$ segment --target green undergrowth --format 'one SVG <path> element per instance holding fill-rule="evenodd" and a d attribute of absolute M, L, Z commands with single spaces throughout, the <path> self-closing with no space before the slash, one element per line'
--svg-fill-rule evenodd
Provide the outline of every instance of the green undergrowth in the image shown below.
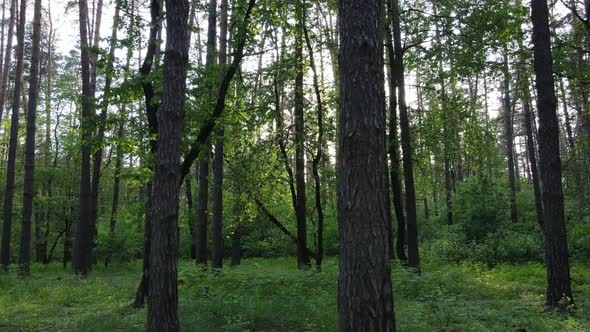
<path fill-rule="evenodd" d="M 580 262 L 573 264 L 572 274 L 576 307 L 563 310 L 548 310 L 543 307 L 545 273 L 542 264 L 498 265 L 491 269 L 477 264 L 455 264 L 424 262 L 421 274 L 410 273 L 396 263 L 393 270 L 395 306 L 398 331 L 554 331 L 590 331 L 590 265 Z M 180 319 L 183 331 L 337 331 L 336 293 L 337 289 L 337 267 L 335 259 L 327 259 L 321 273 L 296 271 L 294 259 L 278 258 L 274 259 L 246 259 L 239 268 L 228 268 L 217 274 L 202 271 L 188 261 L 181 262 L 179 268 Z M 58 265 L 34 266 L 31 278 L 19 279 L 14 272 L 0 275 L 0 331 L 145 331 L 146 309 L 138 310 L 131 307 L 135 289 L 140 276 L 141 264 L 136 262 L 131 264 L 111 266 L 107 269 L 99 267 L 86 279 L 79 279 Z"/>

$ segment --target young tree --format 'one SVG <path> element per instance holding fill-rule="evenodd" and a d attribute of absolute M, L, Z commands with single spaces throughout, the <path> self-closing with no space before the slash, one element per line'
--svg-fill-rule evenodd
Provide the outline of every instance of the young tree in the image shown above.
<path fill-rule="evenodd" d="M 35 156 L 35 145 L 36 123 L 39 74 L 39 64 L 41 24 L 41 0 L 35 0 L 34 9 L 31 61 L 30 68 L 28 101 L 26 134 L 25 153 L 25 168 L 23 198 L 23 206 L 19 260 L 19 270 L 21 274 L 28 275 L 30 271 L 31 228 L 33 211 L 33 202 L 35 194 L 34 182 Z"/>
<path fill-rule="evenodd" d="M 382 2 L 375 0 L 340 0 L 339 4 L 340 44 L 340 109 L 339 120 L 337 202 L 340 246 L 338 299 L 340 331 L 395 331 L 387 225 L 387 176 L 385 166 L 385 106 L 382 37 L 381 33 L 383 12 Z"/>
<path fill-rule="evenodd" d="M 148 331 L 179 331 L 177 276 L 178 226 L 178 216 L 181 176 L 180 162 L 185 101 L 186 81 L 188 62 L 188 20 L 189 2 L 186 0 L 166 1 L 166 43 L 164 65 L 162 99 L 157 113 L 158 129 L 158 143 L 155 170 L 153 181 L 153 217 L 150 256 L 149 300 L 148 305 Z"/>
<path fill-rule="evenodd" d="M 13 97 L 12 102 L 12 112 L 10 132 L 10 137 L 6 175 L 6 186 L 4 204 L 4 220 L 2 236 L 2 244 L 0 258 L 0 268 L 7 270 L 10 260 L 10 248 L 14 199 L 14 195 L 16 163 L 16 155 L 18 142 L 19 120 L 19 114 L 21 98 L 22 81 L 24 61 L 24 53 L 26 13 L 27 0 L 20 0 L 19 20 L 17 30 L 17 43 L 16 56 L 17 60 L 15 73 Z"/>
<path fill-rule="evenodd" d="M 547 272 L 547 281 L 546 304 L 550 306 L 566 305 L 574 302 L 571 285 L 565 223 L 564 202 L 561 179 L 562 173 L 559 146 L 559 130 L 557 116 L 557 102 L 553 74 L 553 63 L 551 47 L 549 24 L 549 14 L 546 0 L 532 0 L 531 5 L 532 13 L 534 56 L 534 69 L 536 77 L 537 102 L 539 121 L 539 150 L 543 205 L 544 211 L 544 231 L 545 257 Z"/>

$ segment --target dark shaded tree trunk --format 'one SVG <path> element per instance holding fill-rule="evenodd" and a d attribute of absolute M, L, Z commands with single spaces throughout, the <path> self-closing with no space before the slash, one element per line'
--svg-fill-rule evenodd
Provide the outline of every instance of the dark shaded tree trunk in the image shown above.
<path fill-rule="evenodd" d="M 231 261 L 231 265 L 232 267 L 236 267 L 240 265 L 241 263 L 241 225 L 239 221 L 235 227 L 234 231 L 232 235 Z"/>
<path fill-rule="evenodd" d="M 33 202 L 35 194 L 34 182 L 35 154 L 35 145 L 36 125 L 39 73 L 40 40 L 41 28 L 41 0 L 35 0 L 34 5 L 34 12 L 32 42 L 31 61 L 30 66 L 27 120 L 25 150 L 25 168 L 23 198 L 23 214 L 21 230 L 19 261 L 19 272 L 27 276 L 30 272 L 30 260 L 31 234 L 33 210 Z"/>
<path fill-rule="evenodd" d="M 10 71 L 11 62 L 12 56 L 12 38 L 7 38 L 6 49 L 5 49 L 1 76 L 0 81 L 0 105 L 3 105 L 0 108 L 0 122 L 3 118 L 3 113 L 4 109 L 5 101 L 9 80 L 8 75 Z M 15 0 L 11 0 L 9 21 L 8 24 L 8 36 L 14 36 L 14 29 L 16 18 L 16 7 L 19 1 Z"/>
<path fill-rule="evenodd" d="M 318 217 L 317 224 L 317 238 L 316 263 L 316 269 L 321 272 L 321 267 L 323 255 L 323 240 L 324 214 L 322 202 L 321 187 L 320 169 L 323 157 L 324 135 L 324 127 L 323 120 L 324 116 L 323 103 L 318 75 L 312 46 L 307 27 L 306 27 L 304 22 L 303 26 L 305 39 L 309 56 L 310 67 L 311 67 L 313 74 L 313 85 L 317 106 L 317 123 L 318 131 L 316 152 L 312 159 L 312 170 L 314 182 L 315 205 Z"/>
<path fill-rule="evenodd" d="M 400 179 L 400 157 L 398 133 L 397 104 L 397 82 L 395 76 L 395 72 L 397 68 L 393 43 L 393 37 L 390 24 L 385 30 L 387 40 L 385 44 L 389 63 L 389 131 L 388 144 L 390 164 L 389 173 L 393 205 L 397 223 L 397 236 L 395 246 L 398 259 L 405 262 L 407 259 L 405 247 L 406 241 L 406 224 L 404 212 L 403 195 L 402 183 Z M 393 245 L 390 252 L 390 256 L 394 258 L 393 251 Z M 394 236 L 390 230 L 390 237 Z M 394 244 L 391 238 L 390 245 Z"/>
<path fill-rule="evenodd" d="M 211 264 L 213 269 L 222 269 L 224 251 L 223 238 L 223 193 L 224 159 L 224 130 L 221 128 L 217 130 L 216 136 L 215 153 L 213 165 L 212 211 L 212 260 Z M 222 80 L 225 71 L 224 68 L 227 63 L 227 43 L 228 21 L 228 0 L 221 0 L 220 23 L 219 60 L 219 65 L 223 69 L 219 72 Z"/>
<path fill-rule="evenodd" d="M 92 90 L 90 72 L 90 56 L 88 50 L 89 45 L 88 40 L 88 11 L 87 0 L 79 0 L 79 9 L 81 56 L 82 99 L 81 136 L 82 140 L 81 155 L 82 153 L 79 202 L 79 212 L 77 224 L 75 228 L 75 238 L 74 242 L 72 266 L 74 273 L 84 276 L 90 271 L 92 262 L 92 246 L 93 240 L 92 217 L 92 199 L 91 176 L 91 142 L 93 121 L 92 119 L 94 104 L 94 95 Z"/>
<path fill-rule="evenodd" d="M 211 151 L 211 143 L 208 141 L 199 162 L 198 172 L 199 186 L 197 209 L 197 218 L 196 263 L 200 265 L 207 265 L 208 247 L 207 237 L 208 225 L 208 218 L 209 212 L 208 208 L 209 196 L 209 163 Z M 209 0 L 208 9 L 208 28 L 207 39 L 206 72 L 212 75 L 212 68 L 216 65 L 215 57 L 217 50 L 216 42 L 217 34 L 217 0 Z"/>
<path fill-rule="evenodd" d="M 503 62 L 503 99 L 504 121 L 504 127 L 505 131 L 507 163 L 510 197 L 511 219 L 513 223 L 517 222 L 516 189 L 514 154 L 513 126 L 512 121 L 513 116 L 510 95 L 510 87 L 509 83 L 510 81 L 508 63 L 508 51 L 506 46 L 504 47 Z"/>
<path fill-rule="evenodd" d="M 403 155 L 403 162 L 404 180 L 406 192 L 407 230 L 408 258 L 408 265 L 419 269 L 420 262 L 419 257 L 416 205 L 416 196 L 414 182 L 411 137 L 409 120 L 405 94 L 405 84 L 403 54 L 404 53 L 401 42 L 400 11 L 398 0 L 390 0 L 392 19 L 395 57 L 397 67 L 395 71 L 398 91 L 398 102 L 400 113 L 401 140 Z"/>
<path fill-rule="evenodd" d="M 177 278 L 178 216 L 181 174 L 180 162 L 185 100 L 186 81 L 188 62 L 188 20 L 189 2 L 184 0 L 166 2 L 166 44 L 164 65 L 162 99 L 157 113 L 158 131 L 158 138 L 155 171 L 153 183 L 153 219 L 151 236 L 148 317 L 148 331 L 179 331 Z"/>
<path fill-rule="evenodd" d="M 296 20 L 295 33 L 295 43 L 296 73 L 294 93 L 295 141 L 295 173 L 296 195 L 296 204 L 295 211 L 297 223 L 297 247 L 298 269 L 306 269 L 310 267 L 310 260 L 306 250 L 307 246 L 306 213 L 306 199 L 305 166 L 305 152 L 304 148 L 305 140 L 304 111 L 304 102 L 303 79 L 304 75 L 303 50 L 303 37 L 304 13 L 305 9 L 302 0 L 297 0 L 295 7 Z"/>
<path fill-rule="evenodd" d="M 532 14 L 534 57 L 534 68 L 536 76 L 537 101 L 539 117 L 539 150 L 543 205 L 544 211 L 544 233 L 545 255 L 547 270 L 547 283 L 546 304 L 550 306 L 566 305 L 574 302 L 571 286 L 564 211 L 564 200 L 561 181 L 561 164 L 559 148 L 559 132 L 557 116 L 557 102 L 555 91 L 553 73 L 553 62 L 551 48 L 549 24 L 549 14 L 546 0 L 532 0 L 531 4 Z"/>
<path fill-rule="evenodd" d="M 529 81 L 526 75 L 523 77 L 524 81 L 522 85 L 524 119 L 525 125 L 525 132 L 527 140 L 527 151 L 531 172 L 534 192 L 537 221 L 541 231 L 544 229 L 543 212 L 543 206 L 538 169 L 536 154 L 536 149 L 534 143 L 533 136 L 532 121 L 534 121 L 531 110 L 531 99 L 529 90 Z"/>
<path fill-rule="evenodd" d="M 158 59 L 156 55 L 159 51 L 159 41 L 158 37 L 161 26 L 162 11 L 159 0 L 152 0 L 150 4 L 150 30 L 147 53 L 140 69 L 140 75 L 142 79 L 142 87 L 144 94 L 145 104 L 149 133 L 149 147 L 151 156 L 155 156 L 157 152 L 157 142 L 155 138 L 158 134 L 157 110 L 159 106 L 157 102 L 154 102 L 155 92 L 152 82 L 149 76 L 152 70 L 154 64 L 158 65 Z M 144 243 L 143 272 L 141 281 L 136 292 L 134 307 L 138 308 L 143 307 L 146 298 L 149 294 L 150 259 L 151 241 L 153 194 L 152 181 L 145 184 L 146 191 L 144 230 Z M 149 165 L 153 169 L 154 165 Z"/>
<path fill-rule="evenodd" d="M 372 0 L 361 1 L 351 0 L 340 0 L 339 4 L 340 40 L 340 103 L 338 147 L 339 151 L 338 160 L 337 203 L 340 247 L 338 301 L 340 331 L 395 331 L 395 323 L 392 296 L 391 271 L 387 230 L 387 176 L 385 166 L 385 106 L 383 60 L 383 37 L 381 33 L 383 10 L 382 1 Z"/>
<path fill-rule="evenodd" d="M 0 267 L 6 271 L 10 262 L 10 248 L 13 212 L 14 186 L 15 187 L 16 156 L 18 141 L 19 118 L 24 58 L 24 51 L 26 15 L 26 0 L 21 0 L 19 14 L 19 23 L 17 29 L 17 41 L 16 56 L 17 60 L 15 74 L 15 79 L 12 104 L 11 105 L 12 111 L 8 157 L 6 176 L 6 186 L 4 202 L 4 218 L 0 259 Z"/>
<path fill-rule="evenodd" d="M 190 252 L 191 250 L 190 257 L 191 259 L 195 259 L 196 247 L 195 237 L 196 221 L 195 219 L 196 215 L 194 209 L 193 197 L 192 188 L 191 178 L 185 178 L 185 194 L 187 202 L 188 215 L 189 229 L 189 234 L 191 239 Z"/>

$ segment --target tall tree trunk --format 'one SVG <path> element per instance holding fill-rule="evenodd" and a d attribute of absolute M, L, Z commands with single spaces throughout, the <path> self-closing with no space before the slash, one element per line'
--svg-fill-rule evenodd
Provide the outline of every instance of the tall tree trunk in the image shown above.
<path fill-rule="evenodd" d="M 150 7 L 150 31 L 146 56 L 140 68 L 140 75 L 142 79 L 142 88 L 144 93 L 146 116 L 149 132 L 148 136 L 150 155 L 155 156 L 157 153 L 157 146 L 158 126 L 157 117 L 158 103 L 154 101 L 156 94 L 153 84 L 149 76 L 155 64 L 157 64 L 156 54 L 160 46 L 158 37 L 161 25 L 162 10 L 159 0 L 151 0 Z M 145 301 L 145 297 L 149 295 L 150 259 L 151 240 L 153 196 L 153 191 L 152 182 L 145 183 L 146 191 L 144 230 L 144 245 L 143 272 L 141 281 L 136 292 L 134 307 L 138 308 L 142 307 Z M 150 168 L 153 170 L 154 166 L 150 164 Z"/>
<path fill-rule="evenodd" d="M 503 99 L 504 121 L 504 125 L 506 141 L 506 146 L 507 165 L 510 194 L 511 222 L 517 222 L 516 190 L 515 174 L 513 132 L 512 117 L 513 119 L 510 95 L 510 87 L 509 83 L 510 81 L 508 63 L 508 54 L 507 46 L 504 47 L 503 62 Z"/>
<path fill-rule="evenodd" d="M 297 247 L 298 269 L 306 269 L 310 267 L 310 260 L 306 250 L 307 246 L 306 213 L 305 164 L 305 152 L 304 148 L 305 140 L 304 111 L 304 102 L 303 79 L 304 75 L 303 50 L 303 35 L 304 15 L 305 7 L 302 0 L 297 0 L 295 4 L 296 25 L 295 28 L 295 51 L 296 65 L 295 69 L 296 73 L 294 94 L 295 138 L 295 172 L 296 194 L 296 203 L 297 237 Z"/>
<path fill-rule="evenodd" d="M 405 84 L 403 54 L 404 53 L 401 42 L 400 13 L 399 0 L 390 0 L 391 9 L 395 55 L 397 67 L 395 71 L 397 83 L 400 115 L 401 140 L 403 155 L 403 162 L 404 180 L 406 192 L 407 230 L 408 256 L 408 265 L 419 269 L 419 254 L 417 230 L 416 197 L 414 182 L 412 152 L 410 128 L 405 93 Z"/>
<path fill-rule="evenodd" d="M 224 133 L 223 128 L 218 128 L 216 135 L 215 153 L 213 165 L 212 211 L 212 260 L 211 264 L 213 269 L 222 269 L 224 251 L 223 238 L 223 189 L 224 155 L 224 141 L 223 137 Z M 221 0 L 220 23 L 219 60 L 219 64 L 221 68 L 220 75 L 222 80 L 224 75 L 227 62 L 227 44 L 228 22 L 228 0 Z"/>
<path fill-rule="evenodd" d="M 26 0 L 20 0 L 19 20 L 17 30 L 17 43 L 16 55 L 17 59 L 15 77 L 12 105 L 12 113 L 10 133 L 10 138 L 6 178 L 6 186 L 4 204 L 4 219 L 0 260 L 0 267 L 6 271 L 10 262 L 10 249 L 13 209 L 14 187 L 16 167 L 16 154 L 18 142 L 19 118 L 19 113 L 21 97 L 21 89 L 23 72 L 24 56 L 25 29 L 26 19 Z"/>
<path fill-rule="evenodd" d="M 193 195 L 192 188 L 191 178 L 189 177 L 185 179 L 185 194 L 187 202 L 188 213 L 189 233 L 191 239 L 190 250 L 190 258 L 195 259 L 196 248 L 195 246 L 196 242 L 194 241 L 195 237 L 196 221 L 196 215 L 194 211 Z"/>
<path fill-rule="evenodd" d="M 25 150 L 25 168 L 23 198 L 23 214 L 21 230 L 20 250 L 19 257 L 19 272 L 27 276 L 30 272 L 31 227 L 33 212 L 33 202 L 35 194 L 34 181 L 35 153 L 35 144 L 36 126 L 39 72 L 40 39 L 41 27 L 41 0 L 35 0 L 34 5 L 34 13 L 32 43 L 31 59 L 29 79 L 29 88 L 27 116 L 27 124 Z"/>
<path fill-rule="evenodd" d="M 571 286 L 564 213 L 564 200 L 561 181 L 561 164 L 559 148 L 559 133 L 557 117 L 557 102 L 555 91 L 553 73 L 553 62 L 551 48 L 547 0 L 531 0 L 532 14 L 534 57 L 534 68 L 536 76 L 537 101 L 539 117 L 539 150 L 542 187 L 543 192 L 545 257 L 547 269 L 547 285 L 546 304 L 550 306 L 566 305 L 574 302 Z"/>
<path fill-rule="evenodd" d="M 208 218 L 209 213 L 208 209 L 209 193 L 209 164 L 211 147 L 211 143 L 208 141 L 199 162 L 199 187 L 197 209 L 197 232 L 196 263 L 200 265 L 207 265 L 207 252 L 208 244 L 207 240 Z M 209 0 L 208 9 L 208 28 L 207 39 L 206 70 L 207 74 L 212 74 L 212 68 L 216 65 L 215 57 L 217 50 L 216 42 L 217 34 L 217 0 Z M 213 98 L 212 87 L 209 95 Z"/>
<path fill-rule="evenodd" d="M 185 101 L 186 80 L 188 63 L 188 18 L 189 2 L 184 0 L 166 2 L 166 46 L 164 64 L 162 100 L 157 113 L 158 127 L 158 142 L 155 172 L 153 182 L 153 218 L 150 257 L 151 265 L 149 284 L 148 321 L 148 331 L 179 331 L 177 278 L 178 216 L 181 173 L 180 162 Z"/>
<path fill-rule="evenodd" d="M 316 152 L 312 159 L 312 170 L 314 182 L 315 206 L 318 214 L 317 233 L 316 267 L 317 271 L 321 271 L 321 267 L 323 255 L 323 239 L 324 217 L 323 205 L 322 204 L 320 169 L 323 157 L 324 135 L 324 129 L 323 118 L 324 116 L 323 103 L 318 75 L 311 42 L 307 27 L 304 22 L 303 26 L 305 39 L 309 56 L 310 66 L 313 73 L 313 84 L 317 105 L 317 121 L 318 131 Z"/>
<path fill-rule="evenodd" d="M 338 177 L 338 217 L 340 246 L 338 299 L 340 331 L 394 331 L 395 327 L 387 229 L 387 176 L 385 166 L 385 106 L 383 60 L 383 39 L 381 32 L 383 9 L 381 1 L 373 0 L 360 1 L 352 0 L 340 0 L 339 4 L 340 38 L 340 93 Z"/>
<path fill-rule="evenodd" d="M 92 127 L 93 123 L 92 119 L 94 104 L 94 95 L 92 90 L 90 72 L 90 56 L 88 50 L 89 45 L 88 40 L 88 9 L 87 0 L 79 0 L 79 7 L 80 34 L 81 52 L 82 100 L 81 134 L 82 138 L 81 154 L 82 154 L 78 221 L 76 226 L 72 265 L 74 273 L 84 276 L 89 272 L 92 262 L 92 244 L 93 240 L 92 219 L 91 161 L 91 148 Z"/>
<path fill-rule="evenodd" d="M 404 213 L 403 194 L 402 183 L 400 177 L 400 157 L 398 133 L 397 104 L 397 83 L 394 72 L 398 70 L 395 56 L 395 52 L 393 44 L 393 35 L 389 24 L 385 30 L 387 40 L 385 44 L 389 63 L 389 135 L 388 144 L 390 164 L 389 173 L 393 201 L 393 205 L 397 223 L 397 235 L 395 247 L 398 259 L 405 262 L 407 259 L 405 247 L 406 247 L 406 223 Z M 393 246 L 390 250 L 390 256 L 393 257 Z M 390 239 L 390 246 L 394 243 Z"/>
<path fill-rule="evenodd" d="M 4 53 L 2 72 L 0 80 L 0 122 L 3 118 L 3 113 L 4 109 L 5 101 L 9 80 L 8 75 L 10 71 L 11 62 L 12 54 L 12 42 L 14 33 L 14 29 L 16 18 L 16 7 L 19 1 L 15 0 L 11 0 L 10 15 L 8 25 L 8 32 L 5 52 Z"/>

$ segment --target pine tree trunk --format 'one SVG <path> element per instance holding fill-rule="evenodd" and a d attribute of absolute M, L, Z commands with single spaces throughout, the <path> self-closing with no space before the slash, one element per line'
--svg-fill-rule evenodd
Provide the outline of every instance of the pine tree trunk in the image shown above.
<path fill-rule="evenodd" d="M 151 240 L 148 315 L 148 331 L 179 331 L 177 278 L 178 218 L 181 172 L 180 162 L 185 101 L 186 80 L 188 64 L 188 18 L 189 2 L 184 0 L 166 2 L 166 45 L 164 65 L 162 99 L 157 113 L 158 127 L 158 143 L 153 188 L 153 218 Z"/>
<path fill-rule="evenodd" d="M 508 174 L 510 197 L 511 219 L 513 223 L 517 222 L 516 190 L 515 174 L 513 133 L 512 116 L 512 111 L 510 95 L 508 60 L 507 48 L 505 46 L 504 51 L 503 73 L 504 77 L 503 82 L 503 99 L 504 121 L 504 125 L 506 141 L 506 150 Z"/>
<path fill-rule="evenodd" d="M 9 75 L 12 56 L 12 42 L 13 38 L 7 38 L 6 48 L 4 54 L 2 73 L 0 80 L 0 122 L 3 118 L 3 114 L 6 96 L 9 80 L 8 75 Z M 14 36 L 14 29 L 16 18 L 16 7 L 18 3 L 18 0 L 11 0 L 10 15 L 8 25 L 8 36 Z"/>
<path fill-rule="evenodd" d="M 92 244 L 93 240 L 92 221 L 92 199 L 91 176 L 91 148 L 92 127 L 93 123 L 92 119 L 94 104 L 94 96 L 91 85 L 90 68 L 90 56 L 88 52 L 88 11 L 87 0 L 79 0 L 79 7 L 80 32 L 81 46 L 82 105 L 81 132 L 82 143 L 81 152 L 82 155 L 81 168 L 79 206 L 79 212 L 78 221 L 76 227 L 73 254 L 72 266 L 74 273 L 84 276 L 89 272 L 92 262 Z"/>
<path fill-rule="evenodd" d="M 550 306 L 568 305 L 574 302 L 572 293 L 567 246 L 564 210 L 564 200 L 561 181 L 561 164 L 559 146 L 559 133 L 557 115 L 557 102 L 555 91 L 553 73 L 553 63 L 550 38 L 547 0 L 531 0 L 532 14 L 534 57 L 534 67 L 536 78 L 537 101 L 539 117 L 539 149 L 543 204 L 544 210 L 544 233 L 545 255 L 547 270 L 547 285 L 546 304 Z"/>
<path fill-rule="evenodd" d="M 10 248 L 13 210 L 14 188 L 16 165 L 16 155 L 18 142 L 19 116 L 24 58 L 24 51 L 26 15 L 26 0 L 21 0 L 19 14 L 19 23 L 17 29 L 17 40 L 16 59 L 17 57 L 12 105 L 12 114 L 10 132 L 10 140 L 9 144 L 4 205 L 4 218 L 0 259 L 0 267 L 6 271 L 10 262 Z"/>
<path fill-rule="evenodd" d="M 35 194 L 34 182 L 35 154 L 35 145 L 36 125 L 39 72 L 40 39 L 41 29 L 41 0 L 35 0 L 34 5 L 34 13 L 32 43 L 31 60 L 30 64 L 28 105 L 25 150 L 25 168 L 23 198 L 23 214 L 21 230 L 20 250 L 19 259 L 19 272 L 27 276 L 30 272 L 30 262 L 31 230 L 33 211 L 33 202 Z"/>
<path fill-rule="evenodd" d="M 340 0 L 339 4 L 340 24 L 340 103 L 338 147 L 338 172 L 337 197 L 340 247 L 338 301 L 340 331 L 395 331 L 395 325 L 392 296 L 391 271 L 387 230 L 387 176 L 385 166 L 385 106 L 383 62 L 383 38 L 381 34 L 383 11 L 381 2 L 376 0 L 357 1 L 353 0 Z"/>
<path fill-rule="evenodd" d="M 222 269 L 224 252 L 223 237 L 223 189 L 224 155 L 224 132 L 221 127 L 216 133 L 215 153 L 213 164 L 212 212 L 212 269 Z M 221 68 L 220 75 L 222 80 L 225 73 L 225 66 L 227 63 L 227 43 L 228 21 L 228 0 L 221 0 L 220 25 L 219 63 Z"/>
<path fill-rule="evenodd" d="M 409 120 L 405 94 L 405 84 L 403 54 L 404 53 L 401 42 L 400 11 L 398 0 L 390 0 L 391 8 L 395 55 L 397 67 L 395 71 L 398 91 L 398 102 L 400 114 L 401 141 L 403 153 L 403 162 L 404 180 L 406 192 L 407 230 L 408 256 L 408 265 L 419 269 L 419 250 L 418 246 L 416 204 L 416 198 L 414 182 L 411 137 Z"/>

